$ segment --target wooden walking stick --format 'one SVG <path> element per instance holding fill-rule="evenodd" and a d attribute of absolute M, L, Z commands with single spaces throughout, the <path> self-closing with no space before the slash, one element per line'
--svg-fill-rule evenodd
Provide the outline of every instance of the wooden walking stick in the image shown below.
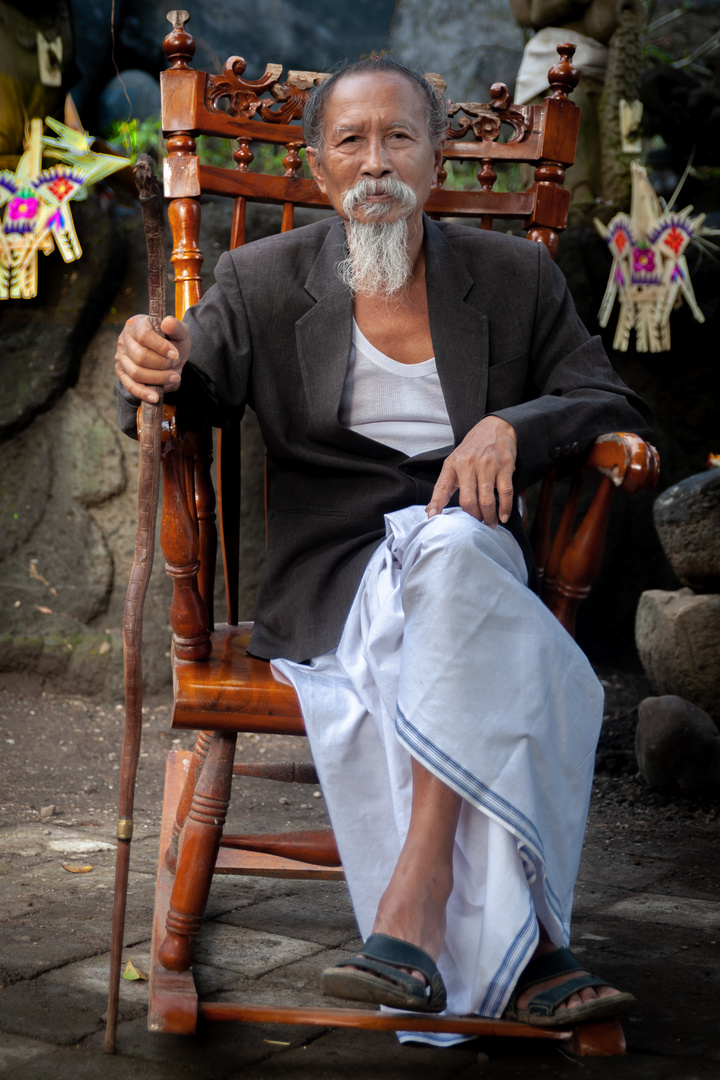
<path fill-rule="evenodd" d="M 162 388 L 158 387 L 159 401 L 154 404 L 143 402 L 140 413 L 139 436 L 140 455 L 139 462 L 136 538 L 133 564 L 125 602 L 123 625 L 124 673 L 126 713 L 119 782 L 119 807 L 110 971 L 104 1051 L 114 1054 L 117 1027 L 121 964 L 129 871 L 130 850 L 133 828 L 133 807 L 142 728 L 142 664 L 141 657 L 143 609 L 153 563 L 160 470 L 162 403 Z M 164 207 L 162 194 L 154 175 L 152 159 L 140 154 L 134 171 L 139 192 L 148 253 L 149 314 L 152 327 L 158 334 L 165 314 L 166 269 L 164 235 Z"/>

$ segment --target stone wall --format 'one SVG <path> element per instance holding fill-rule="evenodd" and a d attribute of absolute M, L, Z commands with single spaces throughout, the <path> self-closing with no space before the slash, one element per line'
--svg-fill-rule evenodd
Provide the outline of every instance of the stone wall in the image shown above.
<path fill-rule="evenodd" d="M 117 205 L 109 216 L 93 200 L 73 208 L 85 254 L 79 262 L 67 267 L 56 254 L 40 260 L 38 300 L 0 303 L 3 378 L 0 382 L 0 602 L 4 624 L 0 638 L 0 670 L 15 670 L 63 681 L 68 689 L 103 692 L 118 700 L 122 691 L 121 623 L 123 602 L 134 546 L 137 446 L 117 433 L 114 416 L 113 359 L 116 336 L 126 316 L 146 308 L 144 272 L 145 256 L 137 206 L 119 192 Z M 720 369 L 715 361 L 720 315 L 717 264 L 690 252 L 694 288 L 707 322 L 696 324 L 686 307 L 672 316 L 673 351 L 666 354 L 616 354 L 613 359 L 624 378 L 649 400 L 656 413 L 662 469 L 659 491 L 701 468 L 709 450 L 717 451 L 717 402 L 720 397 Z M 652 525 L 653 492 L 616 500 L 610 526 L 607 557 L 598 586 L 579 614 L 578 639 L 593 658 L 616 663 L 633 662 L 633 618 L 639 592 L 652 588 L 673 589 L 678 584 L 661 549 Z M 431 33 L 430 8 L 399 0 L 390 26 L 390 4 L 373 6 L 380 45 L 384 34 L 419 67 L 440 69 L 457 81 L 452 96 L 465 94 L 460 78 L 482 78 L 464 52 L 456 63 L 452 43 L 463 48 L 462 15 L 447 0 L 436 48 L 427 55 L 411 39 L 412 24 Z M 252 415 L 245 420 L 243 454 L 242 616 L 251 617 L 264 560 L 262 446 Z M 559 263 L 566 273 L 583 319 L 592 330 L 610 266 L 605 246 L 592 229 L 580 225 L 562 236 Z M 146 687 L 152 693 L 167 692 L 169 677 L 168 585 L 159 550 L 145 616 L 144 664 Z M 229 236 L 229 207 L 209 200 L 203 207 L 204 280 L 210 283 L 213 265 Z M 126 1 L 116 7 L 125 35 L 119 44 L 121 60 L 149 39 L 130 19 L 141 17 L 141 5 Z M 255 209 L 250 218 L 250 238 L 268 231 L 279 209 Z M 78 3 L 75 10 L 103 22 L 110 2 Z M 163 36 L 162 12 L 147 4 L 151 35 Z M 328 66 L 318 52 L 302 66 Z M 202 49 L 215 48 L 209 22 Z M 488 42 L 488 5 L 477 5 L 484 11 L 484 43 Z M 205 4 L 192 30 L 204 28 Z M 213 6 L 217 34 L 223 7 Z M 468 83 L 467 96 L 482 95 Z M 611 345 L 613 322 L 604 337 Z M 285 63 L 301 62 L 289 52 Z M 317 28 L 312 47 L 320 50 Z M 714 210 L 711 198 L 700 209 Z"/>
<path fill-rule="evenodd" d="M 354 58 L 371 51 L 388 49 L 411 65 L 443 73 L 455 100 L 486 100 L 489 84 L 500 79 L 512 87 L 522 51 L 524 35 L 515 22 L 506 0 L 477 0 L 470 4 L 456 0 L 370 0 L 354 5 L 339 5 L 333 0 L 216 0 L 212 3 L 187 4 L 191 17 L 188 27 L 197 42 L 196 66 L 219 72 L 230 50 L 247 60 L 247 77 L 258 79 L 268 61 L 280 63 L 286 68 L 328 70 L 345 58 Z M 115 0 L 115 58 L 121 72 L 131 70 L 130 97 L 143 117 L 146 87 L 137 72 L 155 77 L 165 65 L 160 43 L 169 29 L 165 14 L 172 4 L 148 4 L 138 0 Z M 101 101 L 101 117 L 107 118 L 105 88 L 115 74 L 111 59 L 111 0 L 73 0 L 76 17 L 77 61 L 81 79 L 72 88 L 87 124 L 97 121 L 96 104 Z M 119 119 L 126 115 L 129 107 L 122 88 L 116 83 L 110 94 Z"/>

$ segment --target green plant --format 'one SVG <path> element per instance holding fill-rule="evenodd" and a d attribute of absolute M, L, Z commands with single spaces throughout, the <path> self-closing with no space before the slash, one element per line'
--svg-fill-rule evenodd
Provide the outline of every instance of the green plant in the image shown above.
<path fill-rule="evenodd" d="M 117 147 L 134 165 L 139 154 L 153 151 L 158 158 L 163 154 L 163 141 L 159 117 L 152 116 L 140 121 L 134 119 L 129 121 L 123 120 L 113 121 L 106 130 L 105 134 L 108 142 Z"/>
<path fill-rule="evenodd" d="M 476 190 L 479 186 L 477 175 L 481 163 L 474 161 L 445 160 L 444 166 L 447 176 L 443 186 L 451 190 Z M 506 165 L 502 164 L 496 165 L 497 180 L 494 186 L 495 191 L 501 192 L 524 191 L 526 186 L 522 176 L 522 166 L 517 163 L 510 163 Z"/>
<path fill-rule="evenodd" d="M 114 121 L 107 130 L 108 141 L 119 148 L 135 164 L 139 153 L 152 153 L 160 160 L 166 152 L 159 116 L 152 116 L 144 120 Z M 236 165 L 233 155 L 237 149 L 237 144 L 232 140 L 213 136 L 199 135 L 196 140 L 196 150 L 202 164 L 223 168 L 235 169 Z M 251 149 L 255 157 L 248 168 L 252 171 L 271 173 L 282 175 L 284 171 L 283 160 L 287 153 L 285 146 L 265 143 L 251 143 Z M 303 163 L 298 175 L 310 178 L 309 170 L 305 161 L 304 148 L 299 152 Z"/>

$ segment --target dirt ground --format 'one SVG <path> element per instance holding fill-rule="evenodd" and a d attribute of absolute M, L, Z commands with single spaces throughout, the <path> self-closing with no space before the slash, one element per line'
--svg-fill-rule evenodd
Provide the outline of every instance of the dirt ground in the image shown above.
<path fill-rule="evenodd" d="M 4 767 L 0 773 L 0 1076 L 21 1080 L 125 1080 L 142 1075 L 145 1080 L 265 1080 L 290 1075 L 296 1080 L 395 1077 L 472 1080 L 478 1077 L 565 1080 L 583 1074 L 601 1080 L 712 1080 L 720 1073 L 716 1015 L 720 975 L 720 869 L 717 858 L 718 804 L 669 799 L 650 792 L 637 775 L 633 749 L 637 705 L 650 691 L 642 674 L 598 669 L 606 691 L 606 711 L 573 920 L 573 949 L 594 971 L 637 996 L 637 1010 L 624 1023 L 629 1054 L 623 1058 L 572 1058 L 560 1048 L 519 1039 L 486 1039 L 449 1050 L 400 1046 L 390 1033 L 248 1025 L 204 1025 L 195 1037 L 157 1036 L 146 1031 L 147 983 L 123 983 L 117 1055 L 102 1054 L 114 862 L 114 836 L 124 709 L 102 699 L 56 693 L 51 685 L 17 675 L 0 675 L 0 743 Z M 195 972 L 200 992 L 209 999 L 318 1005 L 318 972 L 357 948 L 357 932 L 343 883 L 292 882 L 223 878 L 214 885 Z M 191 748 L 194 735 L 169 729 L 169 699 L 148 700 L 144 716 L 124 956 L 147 968 L 165 750 Z M 254 780 L 235 787 L 229 821 L 232 832 L 322 826 L 325 808 L 319 788 Z M 240 736 L 238 757 L 247 760 L 309 758 L 305 740 L 277 737 Z"/>
<path fill-rule="evenodd" d="M 45 820 L 56 826 L 92 828 L 113 824 L 117 814 L 119 766 L 124 727 L 124 706 L 108 704 L 102 699 L 53 693 L 36 678 L 10 674 L 0 674 L 0 728 L 4 766 L 0 780 L 0 826 Z M 228 823 L 240 817 L 244 828 L 272 831 L 284 828 L 322 827 L 325 817 L 324 806 L 318 786 L 283 785 L 279 795 L 277 783 L 254 780 L 237 787 Z M 171 749 L 193 749 L 195 734 L 170 729 L 170 693 L 166 700 L 152 700 L 143 707 L 143 727 L 134 816 L 136 831 L 157 826 L 162 798 L 166 752 Z M 247 734 L 239 736 L 236 761 L 253 761 L 266 755 L 276 760 L 311 760 L 305 739 Z"/>
<path fill-rule="evenodd" d="M 124 723 L 123 705 L 109 705 L 102 699 L 54 693 L 51 686 L 32 676 L 4 673 L 0 674 L 0 736 L 5 766 L 0 777 L 0 826 L 51 818 L 53 825 L 93 827 L 93 820 L 107 826 L 117 813 L 119 763 Z M 650 791 L 638 775 L 633 747 L 638 703 L 652 692 L 642 672 L 597 668 L 606 693 L 605 717 L 596 760 L 596 778 L 588 828 L 607 828 L 609 849 L 632 834 L 631 844 L 643 845 L 640 834 L 661 824 L 675 840 L 684 834 L 690 858 L 694 833 L 704 838 L 718 829 L 718 803 L 670 798 Z M 154 826 L 162 796 L 165 752 L 170 749 L 192 749 L 194 733 L 170 729 L 170 693 L 165 700 L 156 696 L 145 705 L 135 810 L 136 828 Z M 290 786 L 290 794 L 279 795 L 273 782 L 254 781 L 243 788 L 239 813 L 250 828 L 317 827 L 324 810 L 319 788 Z M 266 754 L 275 759 L 310 760 L 306 740 L 247 734 L 239 737 L 238 760 L 253 760 Z M 698 877 L 711 889 L 720 890 L 720 865 L 698 868 Z"/>

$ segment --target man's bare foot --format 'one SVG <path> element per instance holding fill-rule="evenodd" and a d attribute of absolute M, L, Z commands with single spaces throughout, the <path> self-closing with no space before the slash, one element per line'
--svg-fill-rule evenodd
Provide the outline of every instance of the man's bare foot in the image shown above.
<path fill-rule="evenodd" d="M 419 947 L 437 961 L 443 946 L 446 924 L 446 907 L 453 885 L 452 865 L 449 859 L 436 859 L 433 863 L 420 865 L 411 845 L 406 845 L 402 852 L 390 882 L 380 901 L 372 933 L 382 933 L 406 941 Z"/>
<path fill-rule="evenodd" d="M 442 949 L 446 924 L 446 906 L 453 887 L 452 865 L 455 833 L 463 799 L 413 758 L 412 763 L 413 793 L 409 828 L 393 874 L 380 900 L 372 933 L 368 939 L 368 950 L 324 972 L 322 979 L 323 992 L 335 996 L 433 1012 L 442 1011 L 446 1004 L 446 991 L 435 963 Z"/>
<path fill-rule="evenodd" d="M 380 900 L 372 932 L 384 934 L 419 947 L 436 962 L 442 950 L 446 925 L 446 908 L 453 886 L 453 852 L 455 835 L 462 799 L 413 758 L 413 802 L 409 830 L 392 876 Z M 426 979 L 421 973 L 413 971 L 414 976 Z"/>

